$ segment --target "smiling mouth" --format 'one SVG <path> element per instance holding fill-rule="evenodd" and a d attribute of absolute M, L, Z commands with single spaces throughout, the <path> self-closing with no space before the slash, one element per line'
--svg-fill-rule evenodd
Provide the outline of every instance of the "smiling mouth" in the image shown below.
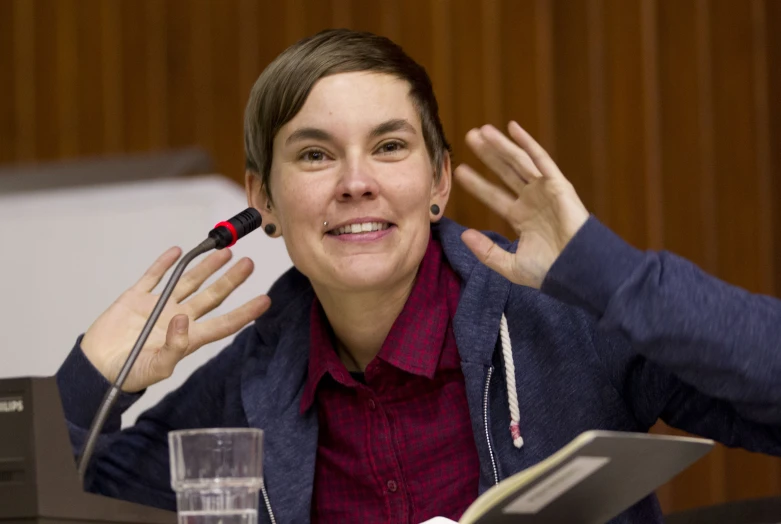
<path fill-rule="evenodd" d="M 327 232 L 329 235 L 336 236 L 366 233 L 386 230 L 394 224 L 386 222 L 368 222 L 364 223 L 350 224 Z"/>

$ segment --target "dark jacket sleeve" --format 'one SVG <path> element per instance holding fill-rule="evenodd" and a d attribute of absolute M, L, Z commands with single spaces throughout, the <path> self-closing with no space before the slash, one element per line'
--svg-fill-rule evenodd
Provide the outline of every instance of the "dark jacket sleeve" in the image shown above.
<path fill-rule="evenodd" d="M 666 252 L 642 252 L 630 246 L 592 216 L 571 241 L 549 272 L 543 284 L 543 292 L 588 311 L 598 319 L 598 332 L 595 336 L 595 345 L 618 388 L 630 400 L 641 417 L 659 416 L 676 427 L 750 449 L 781 454 L 781 301 L 772 297 L 753 294 L 712 277 L 688 261 Z"/>
<path fill-rule="evenodd" d="M 165 509 L 176 510 L 175 497 L 170 485 L 170 478 L 167 435 L 170 430 L 200 427 L 247 426 L 239 398 L 231 398 L 238 395 L 239 386 L 230 387 L 239 381 L 240 360 L 249 339 L 254 336 L 254 327 L 248 327 L 236 338 L 233 343 L 193 373 L 183 385 L 169 394 L 155 406 L 141 414 L 134 426 L 121 431 L 121 413 L 142 395 L 122 393 L 101 434 L 85 478 L 85 486 L 89 491 Z M 75 456 L 79 453 L 99 404 L 110 384 L 90 363 L 77 343 L 57 373 L 57 381 Z"/>

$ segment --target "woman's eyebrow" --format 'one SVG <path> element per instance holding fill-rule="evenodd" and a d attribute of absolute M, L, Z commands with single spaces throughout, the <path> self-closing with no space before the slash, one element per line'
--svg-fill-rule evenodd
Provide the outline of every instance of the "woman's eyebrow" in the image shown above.
<path fill-rule="evenodd" d="M 296 130 L 285 140 L 286 146 L 298 141 L 315 140 L 326 142 L 333 141 L 332 135 L 323 129 L 312 127 L 304 127 Z M 417 134 L 415 128 L 405 119 L 392 119 L 381 123 L 374 127 L 369 134 L 369 138 L 377 138 L 389 133 L 402 131 Z"/>
<path fill-rule="evenodd" d="M 305 127 L 296 130 L 285 140 L 286 146 L 297 141 L 311 140 L 326 141 L 332 141 L 332 136 L 327 131 L 317 128 L 309 127 Z"/>
<path fill-rule="evenodd" d="M 383 135 L 394 132 L 405 131 L 416 135 L 416 129 L 405 119 L 391 119 L 380 124 L 373 128 L 369 135 L 370 138 L 377 138 Z"/>

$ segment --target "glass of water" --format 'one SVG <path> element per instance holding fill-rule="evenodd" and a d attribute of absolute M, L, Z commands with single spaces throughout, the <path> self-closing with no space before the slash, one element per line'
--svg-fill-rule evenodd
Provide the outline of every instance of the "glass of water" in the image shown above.
<path fill-rule="evenodd" d="M 177 496 L 178 524 L 257 524 L 258 493 L 262 485 L 262 430 L 247 428 L 216 428 L 212 429 L 178 430 L 169 432 L 169 442 L 171 485 Z"/>

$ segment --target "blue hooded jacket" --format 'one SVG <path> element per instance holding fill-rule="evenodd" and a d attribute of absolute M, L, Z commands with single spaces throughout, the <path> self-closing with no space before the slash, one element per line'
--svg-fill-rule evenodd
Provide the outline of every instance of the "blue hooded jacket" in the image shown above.
<path fill-rule="evenodd" d="M 548 274 L 541 290 L 515 285 L 480 263 L 459 238 L 464 228 L 445 218 L 431 229 L 441 241 L 446 258 L 462 280 L 462 291 L 454 325 L 480 464 L 480 493 L 504 478 L 543 460 L 588 429 L 646 432 L 659 418 L 672 426 L 737 447 L 781 456 L 781 301 L 748 293 L 710 277 L 688 262 L 667 253 L 642 252 L 630 247 L 592 217 L 571 241 Z M 301 415 L 300 404 L 307 373 L 309 345 L 309 313 L 314 294 L 308 279 L 292 268 L 271 288 L 272 308 L 160 403 L 143 414 L 134 426 L 120 432 L 120 415 L 139 395 L 123 394 L 102 435 L 86 478 L 90 491 L 173 510 L 176 498 L 170 487 L 167 432 L 174 429 L 205 427 L 254 427 L 264 429 L 264 487 L 259 522 L 309 523 L 318 433 L 316 408 Z M 77 344 L 57 374 L 74 450 L 79 449 L 108 383 L 90 364 Z M 511 436 L 505 360 L 499 335 L 502 315 L 507 316 L 523 446 L 516 449 Z M 649 524 L 664 521 L 655 496 L 648 496 L 611 522 Z M 501 246 L 513 252 L 515 244 L 492 234 Z"/>

